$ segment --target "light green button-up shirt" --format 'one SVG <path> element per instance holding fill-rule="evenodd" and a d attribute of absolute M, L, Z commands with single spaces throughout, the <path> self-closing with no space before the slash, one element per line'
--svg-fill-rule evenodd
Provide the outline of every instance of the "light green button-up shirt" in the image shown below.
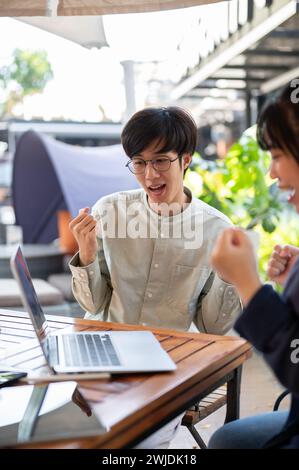
<path fill-rule="evenodd" d="M 184 211 L 172 217 L 158 216 L 149 206 L 143 189 L 117 193 L 101 198 L 91 210 L 97 221 L 97 231 L 98 251 L 96 261 L 85 267 L 80 267 L 78 252 L 70 262 L 73 292 L 81 307 L 87 311 L 85 318 L 133 324 L 188 330 L 192 322 L 203 332 L 222 334 L 230 329 L 241 308 L 240 300 L 233 286 L 222 281 L 213 271 L 209 263 L 210 255 L 218 234 L 231 223 L 227 217 L 215 209 L 193 197 L 186 187 L 185 191 L 192 200 Z"/>

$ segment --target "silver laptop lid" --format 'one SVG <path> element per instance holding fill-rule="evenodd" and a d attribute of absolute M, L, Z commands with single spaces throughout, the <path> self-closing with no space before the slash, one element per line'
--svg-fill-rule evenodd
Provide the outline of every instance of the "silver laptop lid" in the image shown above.
<path fill-rule="evenodd" d="M 23 304 L 29 314 L 43 352 L 49 365 L 48 337 L 50 333 L 50 328 L 45 317 L 32 282 L 31 276 L 20 246 L 19 244 L 10 259 L 10 264 L 13 275 L 19 286 Z"/>

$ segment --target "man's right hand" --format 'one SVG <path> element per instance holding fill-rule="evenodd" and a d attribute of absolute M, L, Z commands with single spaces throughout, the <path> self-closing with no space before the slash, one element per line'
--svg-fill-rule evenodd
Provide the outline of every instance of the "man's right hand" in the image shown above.
<path fill-rule="evenodd" d="M 76 217 L 70 222 L 69 227 L 78 244 L 79 249 L 80 266 L 86 266 L 92 263 L 96 258 L 97 250 L 96 229 L 96 221 L 93 216 L 89 214 L 89 208 L 87 207 L 80 210 L 78 216 Z"/>
<path fill-rule="evenodd" d="M 283 286 L 285 285 L 286 281 L 291 270 L 296 260 L 299 255 L 299 248 L 291 245 L 286 245 L 282 246 L 280 245 L 276 245 L 269 261 L 267 270 L 267 274 L 270 279 L 271 280 Z"/>

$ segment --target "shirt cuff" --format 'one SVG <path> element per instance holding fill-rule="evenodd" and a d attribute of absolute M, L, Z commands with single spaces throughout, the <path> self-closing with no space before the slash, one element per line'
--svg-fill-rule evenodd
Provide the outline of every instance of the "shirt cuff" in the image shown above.
<path fill-rule="evenodd" d="M 79 252 L 72 257 L 72 258 L 69 263 L 69 267 L 74 278 L 79 281 L 82 282 L 88 282 L 93 279 L 96 275 L 100 275 L 99 263 L 97 258 L 90 264 L 86 266 L 80 266 L 79 263 Z"/>
<path fill-rule="evenodd" d="M 218 300 L 220 306 L 220 310 L 225 313 L 231 311 L 235 306 L 237 302 L 240 306 L 240 300 L 236 288 L 231 284 L 224 281 L 216 274 L 213 285 L 213 291 L 216 292 L 216 296 Z"/>

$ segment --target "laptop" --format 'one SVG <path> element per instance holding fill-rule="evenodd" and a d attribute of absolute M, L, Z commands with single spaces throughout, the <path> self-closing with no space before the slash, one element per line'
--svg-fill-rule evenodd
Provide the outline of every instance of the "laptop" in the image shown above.
<path fill-rule="evenodd" d="M 10 260 L 12 272 L 19 286 L 24 306 L 29 315 L 47 363 L 54 373 L 108 372 L 110 373 L 143 372 L 172 371 L 176 369 L 176 365 L 165 351 L 152 333 L 148 331 L 109 331 L 66 333 L 62 332 L 58 333 L 51 332 L 34 288 L 28 267 L 20 246 L 18 245 Z"/>

